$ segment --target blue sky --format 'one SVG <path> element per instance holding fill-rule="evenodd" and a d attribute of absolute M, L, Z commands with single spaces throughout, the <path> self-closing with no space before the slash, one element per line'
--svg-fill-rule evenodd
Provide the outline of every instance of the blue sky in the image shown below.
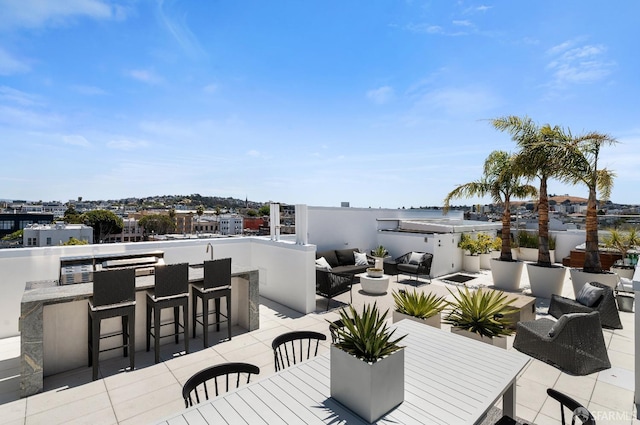
<path fill-rule="evenodd" d="M 0 134 L 3 154 L 0 169 L 0 198 L 38 200 L 101 199 L 187 193 L 335 207 L 345 200 L 355 207 L 437 206 L 456 185 L 480 178 L 483 161 L 493 149 L 515 150 L 508 135 L 493 130 L 487 119 L 506 115 L 527 115 L 537 122 L 568 127 L 575 133 L 598 130 L 614 137 L 621 143 L 602 152 L 601 164 L 617 172 L 612 201 L 639 204 L 640 162 L 640 93 L 638 48 L 640 3 L 631 0 L 618 2 L 498 1 L 304 1 L 0 0 Z M 550 183 L 550 192 L 587 197 L 587 188 Z M 484 200 L 460 200 L 467 205 Z"/>

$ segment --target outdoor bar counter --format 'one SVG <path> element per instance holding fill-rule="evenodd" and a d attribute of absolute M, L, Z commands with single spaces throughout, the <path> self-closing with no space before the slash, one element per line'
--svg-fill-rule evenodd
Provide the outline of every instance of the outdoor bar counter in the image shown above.
<path fill-rule="evenodd" d="M 43 388 L 43 377 L 82 367 L 88 367 L 87 358 L 87 330 L 88 324 L 87 301 L 93 294 L 93 283 L 84 283 L 58 286 L 56 280 L 27 283 L 21 303 L 20 330 L 21 334 L 21 373 L 20 396 L 24 397 L 41 392 Z M 259 329 L 259 287 L 258 270 L 232 264 L 232 325 L 236 324 L 250 331 Z M 154 286 L 154 275 L 136 277 L 136 351 L 146 350 L 146 290 Z M 202 264 L 189 266 L 189 283 L 202 282 L 204 273 Z M 119 319 L 111 319 L 111 323 L 105 322 L 103 333 L 119 329 Z M 122 356 L 121 350 L 114 350 L 103 355 Z M 174 343 L 173 338 L 166 338 L 166 343 Z M 168 308 L 166 313 L 170 318 L 172 313 Z M 189 345 L 194 346 L 200 341 L 194 341 Z M 198 326 L 198 335 L 203 331 Z M 119 345 L 114 340 L 113 345 Z"/>

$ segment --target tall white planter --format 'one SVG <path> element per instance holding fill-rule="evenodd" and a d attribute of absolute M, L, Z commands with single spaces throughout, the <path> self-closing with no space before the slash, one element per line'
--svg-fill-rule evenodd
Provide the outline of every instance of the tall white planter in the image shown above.
<path fill-rule="evenodd" d="M 520 282 L 522 273 L 523 263 L 520 261 L 502 261 L 498 259 L 491 259 L 491 270 L 494 286 L 499 289 L 510 291 L 516 291 L 520 289 Z"/>
<path fill-rule="evenodd" d="M 550 299 L 552 294 L 562 295 L 562 291 L 566 272 L 565 268 L 561 266 L 541 267 L 534 263 L 526 263 L 527 271 L 531 288 L 531 292 L 533 296 Z"/>
<path fill-rule="evenodd" d="M 468 272 L 473 273 L 479 273 L 480 271 L 480 256 L 478 255 L 466 255 L 466 253 L 463 257 L 463 269 Z"/>
<path fill-rule="evenodd" d="M 484 269 L 487 270 L 491 268 L 490 260 L 492 258 L 490 253 L 483 253 L 479 255 L 480 259 L 480 269 Z"/>
<path fill-rule="evenodd" d="M 393 324 L 401 320 L 406 319 L 410 320 L 437 328 L 441 328 L 441 313 L 437 313 L 437 314 L 428 318 L 424 319 L 418 317 L 405 314 L 394 310 L 392 316 Z"/>
<path fill-rule="evenodd" d="M 374 363 L 368 363 L 361 360 L 332 345 L 330 351 L 330 393 L 332 398 L 339 402 L 370 423 L 374 422 L 404 401 L 404 349 L 399 350 L 388 356 Z"/>
<path fill-rule="evenodd" d="M 587 282 L 596 282 L 601 283 L 615 289 L 619 281 L 619 277 L 617 274 L 609 272 L 595 273 L 586 272 L 581 269 L 571 268 L 570 273 L 572 284 L 574 291 L 574 295 L 578 293 Z"/>

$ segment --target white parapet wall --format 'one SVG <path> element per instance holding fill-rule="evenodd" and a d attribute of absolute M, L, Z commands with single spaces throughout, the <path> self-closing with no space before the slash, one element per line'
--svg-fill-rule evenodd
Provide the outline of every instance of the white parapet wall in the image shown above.
<path fill-rule="evenodd" d="M 263 238 L 237 238 L 188 239 L 186 240 L 48 247 L 44 248 L 28 248 L 0 250 L 0 289 L 2 293 L 0 300 L 0 339 L 18 335 L 21 299 L 27 282 L 47 280 L 56 280 L 60 277 L 60 257 L 144 252 L 159 250 L 164 251 L 164 259 L 167 264 L 185 262 L 195 265 L 211 258 L 211 250 L 207 251 L 207 243 L 212 245 L 214 258 L 231 258 L 236 264 L 259 268 L 260 294 L 303 313 L 307 313 L 315 309 L 315 272 L 314 259 L 315 245 L 296 245 L 293 241 L 282 240 L 278 242 Z"/>

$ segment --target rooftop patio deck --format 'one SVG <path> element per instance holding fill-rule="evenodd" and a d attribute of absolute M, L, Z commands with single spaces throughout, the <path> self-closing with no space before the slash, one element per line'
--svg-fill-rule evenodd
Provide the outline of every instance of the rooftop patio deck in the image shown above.
<path fill-rule="evenodd" d="M 0 339 L 0 403 L 0 422 L 9 424 L 58 423 L 130 424 L 152 423 L 181 411 L 185 407 L 180 395 L 182 385 L 193 373 L 212 364 L 229 361 L 244 361 L 256 364 L 261 368 L 261 377 L 274 373 L 271 341 L 276 335 L 296 329 L 309 329 L 329 334 L 327 321 L 335 320 L 340 305 L 344 306 L 349 300 L 348 292 L 332 300 L 330 310 L 325 312 L 326 300 L 318 296 L 316 312 L 305 315 L 261 297 L 260 314 L 260 329 L 250 332 L 235 327 L 232 341 L 220 342 L 207 349 L 203 349 L 201 340 L 192 341 L 190 355 L 174 356 L 172 343 L 161 347 L 162 363 L 154 364 L 153 351 L 136 353 L 136 370 L 132 372 L 121 372 L 128 362 L 120 358 L 100 361 L 102 379 L 91 382 L 91 371 L 88 367 L 45 378 L 45 392 L 23 399 L 18 399 L 18 384 L 20 345 L 19 337 Z M 599 424 L 640 424 L 635 418 L 634 393 L 634 313 L 620 312 L 624 330 L 603 330 L 612 365 L 611 369 L 583 377 L 571 376 L 537 360 L 532 360 L 517 381 L 517 415 L 521 418 L 539 425 L 560 423 L 558 403 L 546 396 L 546 389 L 552 387 L 573 397 L 588 407 Z M 416 287 L 416 281 L 402 275 L 398 284 L 393 277 L 387 295 L 374 296 L 364 293 L 358 283 L 353 287 L 353 304 L 358 307 L 374 301 L 383 309 L 393 306 L 391 289 Z M 423 279 L 417 290 L 448 295 L 447 287 L 455 289 L 456 285 L 440 278 L 427 285 Z M 491 286 L 491 273 L 483 271 L 466 284 L 470 287 Z M 537 299 L 536 312 L 538 317 L 545 317 L 549 300 Z M 568 296 L 574 295 L 567 275 L 563 293 Z M 523 288 L 528 284 L 526 273 L 523 273 Z M 223 339 L 226 332 L 223 330 L 214 340 Z M 513 337 L 508 337 L 508 349 L 512 349 Z M 320 349 L 328 350 L 330 342 L 325 342 Z M 448 331 L 448 326 L 443 324 L 443 331 Z"/>

